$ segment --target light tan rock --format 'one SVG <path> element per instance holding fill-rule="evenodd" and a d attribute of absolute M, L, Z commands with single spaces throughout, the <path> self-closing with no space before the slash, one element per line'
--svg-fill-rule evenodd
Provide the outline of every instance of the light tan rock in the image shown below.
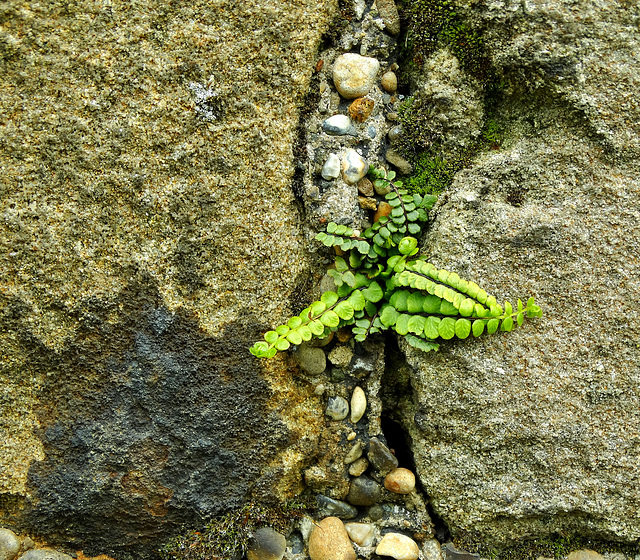
<path fill-rule="evenodd" d="M 387 475 L 384 480 L 384 485 L 386 489 L 392 492 L 400 494 L 408 494 L 415 489 L 415 476 L 413 472 L 405 468 L 396 468 Z"/>
<path fill-rule="evenodd" d="M 376 548 L 375 553 L 384 556 L 389 556 L 398 560 L 418 560 L 420 552 L 417 543 L 407 536 L 397 533 L 387 533 L 380 542 Z"/>
<path fill-rule="evenodd" d="M 310 534 L 308 548 L 311 560 L 356 560 L 356 554 L 351 543 L 349 536 L 342 521 L 336 517 L 327 517 L 321 521 L 315 526 Z"/>
<path fill-rule="evenodd" d="M 361 457 L 352 463 L 349 467 L 349 475 L 356 477 L 360 476 L 365 472 L 369 465 L 368 459 Z"/>
<path fill-rule="evenodd" d="M 381 81 L 381 85 L 384 90 L 392 94 L 396 92 L 398 84 L 396 73 L 389 71 L 382 76 Z"/>
<path fill-rule="evenodd" d="M 353 424 L 357 423 L 363 416 L 366 410 L 367 402 L 366 396 L 363 389 L 357 385 L 352 394 L 351 401 L 351 412 L 350 419 Z"/>
<path fill-rule="evenodd" d="M 346 523 L 345 528 L 351 540 L 358 545 L 365 547 L 370 546 L 373 542 L 375 534 L 375 526 L 370 523 L 359 523 L 354 522 L 350 523 Z"/>
<path fill-rule="evenodd" d="M 371 89 L 373 85 L 380 66 L 378 60 L 353 53 L 345 53 L 337 58 L 333 67 L 333 79 L 337 90 L 345 99 L 353 99 L 366 95 Z"/>
<path fill-rule="evenodd" d="M 566 560 L 604 560 L 603 556 L 597 552 L 589 549 L 581 549 L 573 551 L 567 556 Z"/>

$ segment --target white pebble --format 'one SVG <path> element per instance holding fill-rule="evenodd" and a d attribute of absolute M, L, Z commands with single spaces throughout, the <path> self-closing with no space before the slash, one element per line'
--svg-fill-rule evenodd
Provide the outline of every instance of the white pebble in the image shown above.
<path fill-rule="evenodd" d="M 367 402 L 366 396 L 363 389 L 359 386 L 354 389 L 352 394 L 351 401 L 351 414 L 350 418 L 351 422 L 355 424 L 362 418 L 366 410 Z"/>
<path fill-rule="evenodd" d="M 375 525 L 368 523 L 354 523 L 346 523 L 345 526 L 350 539 L 355 543 L 360 546 L 366 547 L 370 546 L 373 542 L 375 534 Z"/>
<path fill-rule="evenodd" d="M 379 61 L 374 58 L 366 57 L 353 53 L 346 53 L 339 56 L 336 60 L 333 67 L 333 79 L 337 90 L 345 99 L 353 99 L 364 96 L 370 91 L 374 83 L 380 67 Z"/>
<path fill-rule="evenodd" d="M 335 179 L 339 176 L 340 172 L 340 161 L 339 157 L 335 154 L 331 153 L 324 164 L 321 172 L 321 176 L 326 180 L 330 180 Z"/>
<path fill-rule="evenodd" d="M 382 556 L 389 556 L 398 560 L 418 560 L 420 552 L 417 543 L 407 536 L 397 533 L 387 533 L 380 542 L 376 548 L 375 553 Z"/>

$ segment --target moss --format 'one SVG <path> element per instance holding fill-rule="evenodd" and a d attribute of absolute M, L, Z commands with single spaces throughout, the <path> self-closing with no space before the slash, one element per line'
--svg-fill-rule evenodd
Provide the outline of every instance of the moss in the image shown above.
<path fill-rule="evenodd" d="M 232 558 L 240 557 L 246 552 L 248 542 L 255 530 L 267 526 L 286 533 L 294 521 L 303 516 L 310 508 L 309 504 L 302 502 L 291 501 L 278 508 L 267 507 L 251 503 L 246 505 L 240 509 L 212 519 L 200 530 L 187 532 L 172 539 L 159 551 L 162 560 L 228 560 Z"/>
<path fill-rule="evenodd" d="M 485 545 L 468 536 L 464 536 L 454 540 L 454 544 L 457 548 L 480 554 L 481 557 L 493 560 L 535 560 L 539 557 L 560 559 L 565 557 L 572 551 L 583 549 L 593 550 L 601 554 L 614 553 L 620 553 L 631 558 L 640 553 L 640 544 L 635 545 L 581 537 L 572 537 L 564 535 L 557 535 L 522 542 L 502 548 L 497 548 Z"/>
<path fill-rule="evenodd" d="M 441 157 L 430 152 L 423 152 L 416 160 L 414 172 L 408 177 L 403 180 L 403 185 L 415 193 L 424 194 L 438 195 L 448 188 L 452 182 L 456 172 L 465 166 L 466 160 L 448 160 Z"/>

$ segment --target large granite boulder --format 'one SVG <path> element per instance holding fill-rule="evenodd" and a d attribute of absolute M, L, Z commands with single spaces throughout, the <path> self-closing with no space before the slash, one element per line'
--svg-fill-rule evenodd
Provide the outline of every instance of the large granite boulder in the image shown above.
<path fill-rule="evenodd" d="M 0 6 L 0 180 L 1 191 L 0 336 L 0 524 L 78 549 L 144 558 L 183 523 L 237 508 L 245 499 L 280 500 L 301 489 L 300 465 L 309 456 L 316 426 L 322 421 L 316 397 L 294 382 L 286 358 L 260 365 L 247 350 L 260 334 L 298 308 L 310 271 L 299 207 L 291 187 L 298 116 L 313 70 L 318 44 L 336 9 L 332 1 L 224 1 L 107 3 L 89 1 L 30 3 L 9 0 Z"/>
<path fill-rule="evenodd" d="M 493 63 L 506 84 L 505 102 L 497 114 L 507 129 L 501 150 L 482 155 L 471 168 L 459 173 L 450 192 L 439 201 L 424 249 L 434 263 L 474 280 L 503 300 L 534 295 L 546 314 L 510 334 L 442 344 L 440 352 L 425 355 L 407 348 L 416 397 L 400 406 L 413 443 L 419 477 L 434 507 L 454 533 L 497 542 L 548 534 L 576 534 L 635 542 L 640 536 L 640 303 L 640 101 L 640 27 L 640 9 L 636 2 L 495 1 L 460 3 L 470 21 L 482 29 Z"/>

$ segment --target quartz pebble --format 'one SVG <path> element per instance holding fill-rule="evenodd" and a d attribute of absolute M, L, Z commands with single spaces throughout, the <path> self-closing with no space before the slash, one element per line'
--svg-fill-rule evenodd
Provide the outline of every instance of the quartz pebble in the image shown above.
<path fill-rule="evenodd" d="M 340 172 L 340 159 L 336 154 L 330 153 L 322 168 L 321 175 L 325 180 L 330 180 L 335 179 L 339 176 Z"/>
<path fill-rule="evenodd" d="M 386 533 L 376 548 L 375 553 L 382 556 L 389 556 L 398 560 L 418 560 L 420 552 L 417 543 L 408 537 L 399 533 Z"/>
<path fill-rule="evenodd" d="M 397 89 L 397 77 L 395 73 L 391 71 L 387 71 L 382 77 L 381 80 L 381 85 L 384 90 L 390 93 L 395 93 Z"/>
<path fill-rule="evenodd" d="M 286 549 L 286 540 L 284 536 L 268 526 L 257 530 L 249 541 L 247 555 L 247 560 L 282 560 Z"/>
<path fill-rule="evenodd" d="M 20 548 L 20 541 L 16 534 L 12 531 L 4 528 L 0 528 L 0 560 L 14 560 Z"/>
<path fill-rule="evenodd" d="M 352 124 L 350 118 L 345 115 L 338 114 L 328 118 L 322 124 L 322 128 L 327 134 L 334 135 L 344 135 L 349 134 L 352 130 Z"/>
<path fill-rule="evenodd" d="M 360 506 L 370 506 L 379 502 L 382 496 L 382 492 L 380 486 L 373 480 L 365 476 L 359 476 L 351 481 L 349 492 L 347 496 L 347 501 L 353 505 Z"/>
<path fill-rule="evenodd" d="M 361 156 L 353 149 L 349 149 L 343 157 L 342 164 L 343 177 L 345 181 L 350 184 L 354 184 L 356 183 L 365 176 L 368 170 L 368 166 Z"/>
<path fill-rule="evenodd" d="M 386 445 L 383 444 L 379 439 L 374 437 L 370 441 L 369 445 L 368 458 L 370 462 L 381 474 L 385 475 L 394 469 L 398 467 L 398 460 L 391 452 Z"/>
<path fill-rule="evenodd" d="M 344 525 L 351 540 L 358 545 L 364 547 L 372 546 L 375 534 L 375 525 L 368 523 L 359 523 L 351 522 Z"/>
<path fill-rule="evenodd" d="M 311 560 L 356 560 L 356 555 L 346 530 L 342 521 L 336 517 L 327 517 L 321 521 L 315 526 L 310 534 L 308 548 Z"/>
<path fill-rule="evenodd" d="M 351 401 L 351 410 L 350 421 L 354 424 L 358 422 L 363 416 L 366 410 L 367 401 L 366 396 L 363 389 L 359 386 L 354 389 L 352 394 Z"/>
<path fill-rule="evenodd" d="M 339 56 L 336 60 L 333 67 L 333 79 L 337 90 L 345 99 L 353 99 L 364 96 L 370 91 L 375 81 L 380 65 L 377 59 L 363 56 L 353 53 L 346 53 Z"/>
<path fill-rule="evenodd" d="M 365 121 L 371 114 L 373 110 L 374 106 L 374 101 L 370 99 L 366 98 L 356 98 L 351 104 L 348 109 L 349 115 L 353 120 L 361 123 Z"/>
<path fill-rule="evenodd" d="M 334 420 L 343 420 L 348 416 L 349 412 L 349 405 L 347 401 L 343 397 L 339 396 L 335 396 L 333 397 L 329 397 L 327 405 L 325 412 L 327 416 L 328 416 Z"/>
<path fill-rule="evenodd" d="M 349 467 L 348 471 L 350 475 L 356 477 L 361 475 L 365 472 L 369 465 L 368 459 L 361 457 L 352 463 Z"/>
<path fill-rule="evenodd" d="M 364 451 L 364 444 L 361 440 L 355 443 L 347 454 L 344 459 L 344 464 L 350 464 L 359 459 L 362 455 Z"/>
<path fill-rule="evenodd" d="M 318 505 L 318 514 L 325 516 L 333 516 L 345 519 L 351 519 L 357 517 L 358 512 L 357 508 L 345 502 L 327 497 L 327 496 L 320 494 L 315 498 Z"/>
<path fill-rule="evenodd" d="M 396 468 L 387 475 L 384 480 L 384 485 L 387 490 L 399 494 L 410 494 L 415 488 L 415 475 L 409 470 L 405 468 Z"/>
<path fill-rule="evenodd" d="M 28 551 L 18 559 L 21 560 L 73 560 L 72 556 L 50 549 L 46 549 L 33 549 Z"/>

